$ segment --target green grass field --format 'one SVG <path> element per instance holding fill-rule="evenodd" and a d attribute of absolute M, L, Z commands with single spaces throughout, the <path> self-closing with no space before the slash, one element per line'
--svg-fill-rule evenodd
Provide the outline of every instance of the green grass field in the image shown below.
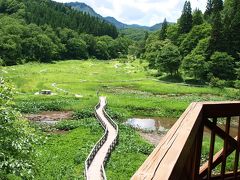
<path fill-rule="evenodd" d="M 174 117 L 178 117 L 192 101 L 218 101 L 234 99 L 236 91 L 232 89 L 222 89 L 206 87 L 190 87 L 183 84 L 172 84 L 159 81 L 153 76 L 155 72 L 147 70 L 147 64 L 136 61 L 130 63 L 120 59 L 119 61 L 97 61 L 93 60 L 83 61 L 64 61 L 53 64 L 29 64 L 10 67 L 4 67 L 0 70 L 5 78 L 13 82 L 19 94 L 16 98 L 17 104 L 23 112 L 28 112 L 47 109 L 66 110 L 77 110 L 85 108 L 92 108 L 98 102 L 97 93 L 107 96 L 109 102 L 109 106 L 112 110 L 126 114 L 128 116 L 141 116 Z M 33 93 L 43 89 L 49 89 L 58 95 L 49 97 L 37 96 Z M 84 96 L 76 99 L 75 94 Z M 31 109 L 32 105 L 35 109 Z M 51 107 L 52 103 L 55 106 Z M 29 105 L 27 103 L 34 103 Z M 28 108 L 24 110 L 25 106 Z"/>
<path fill-rule="evenodd" d="M 233 100 L 237 92 L 236 90 L 228 88 L 221 89 L 208 87 L 193 87 L 182 84 L 173 84 L 160 81 L 154 76 L 156 72 L 147 69 L 147 64 L 137 60 L 133 62 L 126 62 L 125 58 L 119 60 L 105 61 L 90 60 L 86 61 L 79 61 L 75 60 L 58 62 L 54 64 L 28 64 L 9 67 L 1 67 L 0 72 L 5 78 L 14 84 L 17 92 L 16 99 L 16 106 L 22 113 L 34 113 L 42 111 L 59 111 L 63 110 L 80 111 L 92 109 L 98 102 L 97 92 L 101 95 L 107 96 L 108 103 L 108 110 L 113 117 L 116 117 L 119 123 L 131 117 L 169 117 L 178 118 L 192 101 L 214 101 Z M 50 178 L 58 174 L 64 179 L 79 177 L 82 175 L 84 158 L 85 158 L 90 147 L 99 138 L 99 134 L 95 134 L 92 138 L 91 127 L 84 125 L 66 134 L 60 135 L 51 135 L 48 141 L 43 147 L 39 147 L 39 151 L 43 153 L 45 158 L 41 158 L 37 161 L 40 168 L 38 178 L 40 179 L 46 174 Z M 129 128 L 124 125 L 120 125 L 120 142 L 115 151 L 112 155 L 106 169 L 109 179 L 129 179 L 151 151 L 154 148 L 140 138 L 136 131 Z M 43 89 L 48 89 L 53 91 L 57 95 L 51 96 L 33 95 Z M 81 157 L 79 164 L 75 164 L 74 160 L 79 153 Z M 101 132 L 101 127 L 98 125 L 94 125 L 98 132 Z M 52 161 L 50 161 L 51 154 L 56 154 Z M 65 174 L 62 173 L 68 166 L 69 168 Z M 66 162 L 61 158 L 67 156 Z M 89 142 L 83 139 L 89 137 Z M 71 142 L 71 146 L 67 145 Z"/>

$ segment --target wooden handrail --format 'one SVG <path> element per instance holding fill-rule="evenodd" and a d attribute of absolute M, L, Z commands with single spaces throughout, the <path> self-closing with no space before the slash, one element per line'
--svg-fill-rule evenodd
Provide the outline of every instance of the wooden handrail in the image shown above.
<path fill-rule="evenodd" d="M 93 161 L 93 160 L 100 149 L 107 140 L 109 132 L 107 125 L 105 123 L 99 115 L 98 116 L 97 110 L 100 106 L 100 102 L 101 102 L 100 100 L 99 102 L 95 107 L 95 116 L 99 121 L 101 125 L 105 131 L 102 137 L 101 138 L 95 145 L 88 156 L 85 162 L 85 178 L 88 180 L 88 169 L 92 163 Z M 104 166 L 106 163 L 111 153 L 117 144 L 118 140 L 118 126 L 107 113 L 105 109 L 107 103 L 107 101 L 102 110 L 105 117 L 108 121 L 114 128 L 116 131 L 117 135 L 113 141 L 110 145 L 108 152 L 101 167 L 100 172 L 101 170 L 101 175 L 103 180 L 107 180 L 107 178 L 105 172 Z"/>
<path fill-rule="evenodd" d="M 101 119 L 96 112 L 97 110 L 100 106 L 100 102 L 95 106 L 94 110 L 95 109 L 94 113 L 96 118 L 98 119 L 100 123 L 104 130 L 104 134 L 103 135 L 97 143 L 95 144 L 87 158 L 85 162 L 85 175 L 86 179 L 88 179 L 87 175 L 87 171 L 94 158 L 98 151 L 106 141 L 107 139 L 108 133 L 108 129 L 107 131 L 106 125 Z M 104 177 L 106 176 L 103 168 L 102 170 L 102 176 Z M 106 179 L 105 177 L 104 179 Z"/>
<path fill-rule="evenodd" d="M 236 116 L 240 117 L 240 102 L 206 102 L 204 103 L 192 103 L 160 142 L 159 144 L 135 174 L 133 175 L 132 180 L 150 179 L 163 180 L 171 179 L 175 180 L 182 179 L 186 180 L 205 179 L 215 179 L 218 177 L 222 178 L 228 177 L 229 179 L 234 178 L 239 176 L 239 169 L 235 167 L 234 173 L 226 173 L 226 158 L 235 150 L 239 155 L 239 142 L 240 135 L 235 139 L 229 135 L 229 132 L 231 117 Z M 210 146 L 209 161 L 207 162 L 201 168 L 200 166 L 202 143 L 204 126 L 211 131 L 211 141 Z M 217 135 L 224 140 L 224 145 L 221 154 L 217 153 L 214 157 L 214 152 L 215 136 Z M 226 118 L 226 124 L 225 131 L 218 127 L 217 124 L 218 118 Z M 222 162 L 222 166 L 220 176 L 212 175 L 212 170 Z M 235 165 L 239 160 L 239 156 L 235 156 Z M 240 129 L 239 127 L 238 134 L 240 133 Z"/>

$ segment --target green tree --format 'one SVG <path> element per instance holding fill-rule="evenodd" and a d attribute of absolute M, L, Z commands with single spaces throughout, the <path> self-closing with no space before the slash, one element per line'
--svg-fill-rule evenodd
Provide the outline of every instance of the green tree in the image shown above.
<path fill-rule="evenodd" d="M 209 48 L 208 50 L 209 56 L 211 56 L 213 52 L 218 51 L 224 51 L 224 45 L 223 30 L 223 26 L 220 12 L 216 12 L 214 13 L 213 14 L 213 22 L 212 27 L 211 36 L 209 44 Z"/>
<path fill-rule="evenodd" d="M 197 80 L 204 81 L 205 77 L 206 79 L 206 74 L 209 73 L 205 70 L 207 70 L 208 64 L 206 61 L 205 57 L 203 55 L 199 55 L 194 53 L 188 55 L 183 59 L 182 66 L 181 66 L 184 71 L 184 72 L 187 76 L 192 77 Z"/>
<path fill-rule="evenodd" d="M 96 39 L 93 35 L 85 34 L 81 34 L 81 38 L 86 42 L 87 48 L 88 53 L 90 57 L 95 56 L 94 52 L 95 54 L 96 44 Z"/>
<path fill-rule="evenodd" d="M 36 39 L 36 43 L 34 48 L 35 50 L 35 57 L 36 59 L 41 61 L 42 62 L 50 62 L 54 59 L 58 52 L 57 49 L 57 47 L 47 35 L 43 34 L 40 34 L 35 37 Z"/>
<path fill-rule="evenodd" d="M 66 46 L 67 50 L 67 54 L 66 56 L 70 57 L 68 58 L 81 59 L 86 59 L 88 57 L 87 46 L 86 42 L 80 38 L 73 38 L 69 39 Z"/>
<path fill-rule="evenodd" d="M 165 18 L 162 24 L 162 27 L 160 31 L 160 40 L 165 40 L 167 36 L 167 33 L 168 23 L 166 19 L 167 18 Z"/>
<path fill-rule="evenodd" d="M 21 21 L 17 19 L 13 18 L 9 16 L 2 16 L 4 17 L 0 17 L 0 54 L 3 60 L 5 65 L 13 65 L 17 64 L 20 60 L 22 56 L 22 45 L 21 47 L 22 36 L 25 30 L 24 23 Z"/>
<path fill-rule="evenodd" d="M 240 35 L 239 31 L 240 27 L 240 20 L 239 22 L 240 16 L 240 4 L 239 0 L 225 0 L 225 4 L 223 12 L 224 31 L 225 43 L 225 48 L 228 52 L 230 54 L 236 58 L 237 59 L 239 59 L 238 53 L 240 52 Z"/>
<path fill-rule="evenodd" d="M 176 45 L 180 44 L 178 42 L 179 35 L 178 28 L 179 30 L 178 24 L 172 24 L 168 26 L 167 31 L 167 39 L 171 40 L 171 42 L 172 42 Z"/>
<path fill-rule="evenodd" d="M 198 25 L 193 27 L 191 31 L 187 34 L 186 38 L 184 39 L 180 45 L 179 49 L 180 49 L 182 55 L 185 56 L 189 54 L 197 45 L 200 40 L 209 37 L 211 35 L 211 31 L 212 29 L 210 24 L 204 23 L 205 24 Z"/>
<path fill-rule="evenodd" d="M 25 6 L 20 0 L 20 2 L 17 0 L 0 0 L 0 12 L 3 13 L 8 14 L 10 15 L 15 14 L 22 11 L 23 10 L 25 10 Z"/>
<path fill-rule="evenodd" d="M 113 53 L 109 53 L 111 54 L 111 58 L 117 58 L 121 56 L 122 55 L 127 55 L 128 53 L 128 48 L 131 43 L 130 40 L 126 39 L 128 38 L 123 37 L 119 37 L 113 41 L 111 45 L 111 48 L 108 50 Z"/>
<path fill-rule="evenodd" d="M 169 73 L 172 75 L 177 74 L 179 68 L 181 63 L 181 56 L 177 46 L 168 41 L 166 41 L 164 46 L 163 46 L 161 50 L 158 54 L 156 58 L 156 66 L 158 67 L 159 71 L 163 71 L 164 72 Z"/>
<path fill-rule="evenodd" d="M 193 21 L 192 16 L 192 12 L 191 5 L 190 1 L 186 1 L 184 5 L 184 6 L 181 17 L 180 18 L 178 24 L 179 22 L 179 32 L 182 34 L 187 33 L 191 30 Z"/>
<path fill-rule="evenodd" d="M 0 177 L 6 180 L 8 175 L 13 174 L 22 178 L 23 179 L 32 179 L 34 174 L 34 159 L 36 154 L 35 149 L 36 144 L 39 143 L 39 138 L 36 134 L 34 129 L 30 127 L 29 123 L 12 107 L 13 105 L 12 99 L 14 94 L 11 86 L 2 79 L 0 79 L 0 94 L 1 92 L 0 101 L 0 168 Z"/>
<path fill-rule="evenodd" d="M 203 15 L 201 10 L 197 9 L 195 11 L 194 9 L 193 16 L 193 26 L 199 25 L 203 24 L 204 20 L 203 19 Z"/>
<path fill-rule="evenodd" d="M 149 67 L 152 68 L 157 68 L 156 62 L 158 54 L 159 54 L 162 49 L 164 45 L 164 41 L 157 40 L 155 41 L 151 41 L 146 44 L 146 48 L 145 57 L 148 61 L 149 63 Z"/>
<path fill-rule="evenodd" d="M 214 78 L 215 77 L 224 80 L 232 80 L 236 78 L 236 74 L 235 67 L 236 67 L 235 62 L 233 57 L 229 55 L 225 52 L 216 52 L 211 56 L 210 60 L 211 60 L 209 63 L 209 72 L 211 72 Z"/>
<path fill-rule="evenodd" d="M 207 52 L 209 44 L 210 38 L 211 37 L 208 37 L 200 40 L 195 48 L 195 50 L 194 48 L 191 52 L 191 54 L 200 55 L 204 56 L 206 58 L 208 57 L 208 53 Z"/>
<path fill-rule="evenodd" d="M 213 13 L 219 12 L 223 10 L 223 0 L 212 0 L 212 7 Z"/>
<path fill-rule="evenodd" d="M 107 42 L 100 40 L 98 40 L 96 44 L 96 47 L 95 52 L 96 58 L 103 60 L 107 60 L 111 58 L 110 57 L 108 50 L 108 46 Z"/>
<path fill-rule="evenodd" d="M 208 19 L 211 15 L 213 11 L 213 0 L 208 0 L 207 3 L 206 10 L 204 14 L 205 19 Z"/>

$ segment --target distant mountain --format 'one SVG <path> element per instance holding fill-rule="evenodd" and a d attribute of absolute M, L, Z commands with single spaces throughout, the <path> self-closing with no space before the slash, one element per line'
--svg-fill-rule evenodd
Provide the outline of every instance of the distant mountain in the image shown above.
<path fill-rule="evenodd" d="M 72 8 L 77 10 L 80 11 L 90 14 L 92 16 L 100 18 L 105 20 L 110 23 L 114 25 L 119 29 L 125 29 L 129 28 L 140 29 L 146 30 L 153 31 L 159 30 L 162 26 L 162 23 L 160 23 L 150 27 L 146 26 L 142 26 L 137 24 L 133 24 L 131 25 L 123 23 L 117 20 L 113 17 L 104 17 L 95 12 L 93 8 L 84 3 L 76 2 L 71 2 L 69 3 L 64 3 L 68 6 L 71 6 Z"/>
<path fill-rule="evenodd" d="M 128 25 L 121 22 L 112 17 L 108 16 L 109 17 L 105 17 L 104 19 L 112 24 L 113 24 L 119 29 L 123 29 L 127 28 Z"/>
<path fill-rule="evenodd" d="M 153 25 L 155 26 L 150 27 L 150 31 L 154 31 L 158 30 L 162 28 L 162 23 L 158 23 L 158 24 Z"/>
<path fill-rule="evenodd" d="M 89 15 L 100 18 L 104 18 L 103 17 L 95 12 L 93 8 L 84 3 L 76 2 L 71 2 L 69 3 L 65 3 L 66 5 L 72 7 L 72 8 L 82 12 L 88 13 Z"/>

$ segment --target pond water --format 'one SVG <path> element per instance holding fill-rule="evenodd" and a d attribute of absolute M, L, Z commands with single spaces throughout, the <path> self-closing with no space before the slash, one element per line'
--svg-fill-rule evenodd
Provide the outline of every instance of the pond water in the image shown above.
<path fill-rule="evenodd" d="M 47 120 L 45 121 L 41 121 L 41 123 L 52 125 L 56 124 L 60 121 L 50 121 L 52 120 L 48 121 Z"/>
<path fill-rule="evenodd" d="M 146 131 L 153 131 L 161 133 L 166 133 L 172 126 L 176 121 L 176 119 L 166 118 L 131 118 L 127 120 L 126 124 L 129 125 L 134 128 Z"/>
<path fill-rule="evenodd" d="M 58 123 L 59 121 L 48 120 L 45 120 L 41 121 L 34 121 L 37 123 L 43 124 L 54 125 Z"/>
<path fill-rule="evenodd" d="M 129 120 L 125 123 L 135 128 L 149 131 L 155 131 L 157 130 L 156 121 L 153 119 L 144 119 L 134 118 L 130 118 L 132 119 L 127 119 Z"/>

